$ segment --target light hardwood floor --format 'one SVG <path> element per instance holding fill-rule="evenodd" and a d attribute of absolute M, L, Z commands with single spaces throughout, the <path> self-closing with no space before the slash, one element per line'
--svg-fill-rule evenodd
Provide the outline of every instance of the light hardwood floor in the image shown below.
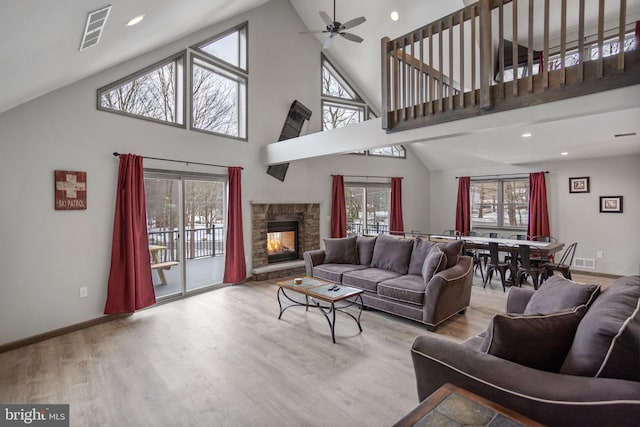
<path fill-rule="evenodd" d="M 365 311 L 362 315 L 362 334 L 350 318 L 339 315 L 336 328 L 336 344 L 332 344 L 326 319 L 316 310 L 290 309 L 278 320 L 277 287 L 272 280 L 223 288 L 139 312 L 132 316 L 99 325 L 0 354 L 0 403 L 70 403 L 71 426 L 389 426 L 402 417 L 418 403 L 410 352 L 411 343 L 416 336 L 428 333 L 422 324 L 375 311 Z M 483 289 L 476 277 L 470 306 L 465 316 L 457 316 L 440 327 L 436 333 L 447 339 L 461 341 L 483 330 L 495 312 L 504 311 L 505 296 L 495 279 L 492 288 Z M 602 280 L 592 276 L 578 276 L 573 280 L 595 282 Z"/>

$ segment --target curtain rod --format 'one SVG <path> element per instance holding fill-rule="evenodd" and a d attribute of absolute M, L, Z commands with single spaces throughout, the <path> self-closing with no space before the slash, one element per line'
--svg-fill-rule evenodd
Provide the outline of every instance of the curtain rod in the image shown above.
<path fill-rule="evenodd" d="M 196 165 L 210 166 L 217 167 L 223 167 L 225 168 L 229 166 L 215 164 L 196 162 L 187 161 L 170 159 L 161 158 L 153 157 L 141 156 L 145 159 L 150 159 L 163 161 L 172 162 L 183 163 L 187 165 L 187 166 L 191 164 Z M 114 151 L 113 156 L 118 157 L 120 156 L 120 153 Z M 241 171 L 245 168 L 241 167 Z"/>
<path fill-rule="evenodd" d="M 501 174 L 497 174 L 481 175 L 470 176 L 470 178 L 493 177 L 497 177 L 496 178 L 507 176 L 521 176 L 527 172 L 522 172 L 524 173 Z M 541 171 L 548 175 L 549 171 L 548 171 Z M 456 175 L 455 179 L 459 179 L 461 177 L 457 176 Z"/>
<path fill-rule="evenodd" d="M 344 177 L 359 178 L 371 178 L 386 179 L 390 179 L 393 177 L 383 176 L 374 176 L 366 175 L 368 176 L 362 175 L 340 175 Z M 333 177 L 336 176 L 340 176 L 335 174 L 334 174 L 330 175 Z M 404 178 L 402 177 L 398 177 L 402 179 Z"/>

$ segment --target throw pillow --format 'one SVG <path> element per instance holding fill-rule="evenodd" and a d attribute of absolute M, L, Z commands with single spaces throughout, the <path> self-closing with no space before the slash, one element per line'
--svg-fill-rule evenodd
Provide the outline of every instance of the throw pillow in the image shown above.
<path fill-rule="evenodd" d="M 361 236 L 357 236 L 357 247 L 359 262 L 360 265 L 369 265 L 371 262 L 376 239 L 376 236 L 369 237 Z"/>
<path fill-rule="evenodd" d="M 423 240 L 419 237 L 416 237 L 413 244 L 413 250 L 411 256 L 409 265 L 408 274 L 418 275 L 422 275 L 422 270 L 423 264 L 428 253 L 436 244 L 427 240 Z"/>
<path fill-rule="evenodd" d="M 558 275 L 554 275 L 546 281 L 543 284 L 532 296 L 524 310 L 524 314 L 545 314 L 568 310 L 581 305 L 585 305 L 588 307 L 598 294 L 600 290 L 600 284 L 592 284 L 588 285 L 575 282 Z"/>
<path fill-rule="evenodd" d="M 376 239 L 372 260 L 370 266 L 396 272 L 402 274 L 407 274 L 413 243 L 412 241 L 384 235 L 379 235 Z"/>
<path fill-rule="evenodd" d="M 443 253 L 437 245 L 431 250 L 430 250 L 424 261 L 421 272 L 425 285 L 428 284 L 432 277 L 437 273 L 445 269 L 447 262 L 447 256 Z"/>
<path fill-rule="evenodd" d="M 329 263 L 342 264 L 357 264 L 356 236 L 345 238 L 324 238 L 325 252 L 325 256 L 324 263 L 329 264 Z"/>
<path fill-rule="evenodd" d="M 619 278 L 601 293 L 589 309 L 578 327 L 570 350 L 560 371 L 561 374 L 624 379 L 634 381 L 640 381 L 640 364 L 637 359 L 640 352 L 640 275 Z"/>
<path fill-rule="evenodd" d="M 463 247 L 464 241 L 460 240 L 456 240 L 449 243 L 438 243 L 438 245 L 442 251 L 446 254 L 447 258 L 447 263 L 446 268 L 449 268 L 453 266 L 458 263 L 459 256 Z"/>
<path fill-rule="evenodd" d="M 578 325 L 586 310 L 586 306 L 582 305 L 572 310 L 544 315 L 526 315 L 498 314 L 494 316 L 480 347 L 481 351 L 515 363 L 537 369 L 558 373 L 569 350 Z"/>

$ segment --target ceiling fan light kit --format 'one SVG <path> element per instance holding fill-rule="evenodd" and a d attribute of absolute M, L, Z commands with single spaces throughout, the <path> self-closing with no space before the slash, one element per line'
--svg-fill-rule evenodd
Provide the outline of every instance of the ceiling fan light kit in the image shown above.
<path fill-rule="evenodd" d="M 337 21 L 336 16 L 336 2 L 334 1 L 334 7 L 333 20 L 325 11 L 320 11 L 319 14 L 321 18 L 326 25 L 326 29 L 324 30 L 303 32 L 308 34 L 325 33 L 329 34 L 329 36 L 325 41 L 323 45 L 323 49 L 326 49 L 330 47 L 334 39 L 339 36 L 347 40 L 358 43 L 362 43 L 363 39 L 355 34 L 345 32 L 345 30 L 355 27 L 367 21 L 366 18 L 363 16 L 349 20 L 344 23 Z"/>

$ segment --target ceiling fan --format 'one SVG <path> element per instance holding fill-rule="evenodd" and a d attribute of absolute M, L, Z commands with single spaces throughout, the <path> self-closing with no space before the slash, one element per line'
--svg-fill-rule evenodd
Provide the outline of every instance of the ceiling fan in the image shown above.
<path fill-rule="evenodd" d="M 352 28 L 365 22 L 366 18 L 363 16 L 352 19 L 344 23 L 342 23 L 336 20 L 336 1 L 334 0 L 334 9 L 333 13 L 334 19 L 332 20 L 330 16 L 324 11 L 320 11 L 319 14 L 326 25 L 326 29 L 324 30 L 301 32 L 307 34 L 328 33 L 329 35 L 323 45 L 324 49 L 329 48 L 336 37 L 340 36 L 346 39 L 354 42 L 361 43 L 364 39 L 354 34 L 343 31 Z"/>

